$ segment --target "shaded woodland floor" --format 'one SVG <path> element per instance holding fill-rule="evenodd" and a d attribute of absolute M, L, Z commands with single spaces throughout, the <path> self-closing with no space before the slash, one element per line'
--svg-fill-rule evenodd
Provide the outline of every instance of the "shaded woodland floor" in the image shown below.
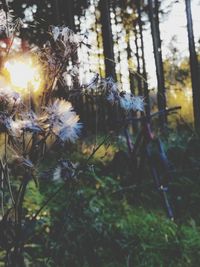
<path fill-rule="evenodd" d="M 85 171 L 79 174 L 78 183 L 68 181 L 63 189 L 48 205 L 38 217 L 36 222 L 32 225 L 27 224 L 27 235 L 31 230 L 35 233 L 26 246 L 24 254 L 27 266 L 63 266 L 80 267 L 85 266 L 92 267 L 127 266 L 170 267 L 198 266 L 200 262 L 199 258 L 200 244 L 200 213 L 199 202 L 200 178 L 199 173 L 200 163 L 200 140 L 187 130 L 182 129 L 172 130 L 162 138 L 170 160 L 173 180 L 170 185 L 170 191 L 176 218 L 174 223 L 168 219 L 159 194 L 150 175 L 145 167 L 145 161 L 143 176 L 139 186 L 135 186 L 135 182 L 130 172 L 126 157 L 126 150 L 122 138 L 114 138 L 110 146 L 104 145 L 96 154 Z M 74 162 L 83 162 L 92 149 L 95 137 L 99 143 L 103 136 L 94 136 L 74 146 L 68 147 L 68 153 L 64 148 L 62 152 L 52 152 L 45 161 L 46 163 L 41 166 L 39 176 L 40 182 L 38 191 L 33 181 L 29 184 L 24 205 L 27 219 L 45 200 L 55 190 L 60 186 L 61 181 L 55 181 L 55 176 L 49 170 L 49 163 L 54 169 L 56 153 L 60 153 L 66 159 L 70 154 Z M 82 152 L 77 152 L 77 145 Z"/>

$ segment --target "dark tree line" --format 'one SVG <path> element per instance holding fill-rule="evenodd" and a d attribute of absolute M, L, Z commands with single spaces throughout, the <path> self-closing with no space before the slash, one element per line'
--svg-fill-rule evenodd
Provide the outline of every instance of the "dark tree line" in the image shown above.
<path fill-rule="evenodd" d="M 165 80 L 163 67 L 162 48 L 162 42 L 159 25 L 160 23 L 160 10 L 162 1 L 156 0 L 150 0 L 146 1 L 140 0 L 73 0 L 47 0 L 41 1 L 33 0 L 29 1 L 25 0 L 20 0 L 11 2 L 12 7 L 20 17 L 24 17 L 24 10 L 30 6 L 37 5 L 37 13 L 33 15 L 35 20 L 29 23 L 37 22 L 31 31 L 24 30 L 23 37 L 41 43 L 44 37 L 49 24 L 57 24 L 61 25 L 65 24 L 75 31 L 79 32 L 81 23 L 75 23 L 75 17 L 80 19 L 84 14 L 85 10 L 92 4 L 94 4 L 99 13 L 95 9 L 95 15 L 94 30 L 98 31 L 97 33 L 98 39 L 98 48 L 101 44 L 100 35 L 102 40 L 105 69 L 104 76 L 111 76 L 115 79 L 122 79 L 122 74 L 117 67 L 122 56 L 121 51 L 116 52 L 116 43 L 122 40 L 122 32 L 120 31 L 117 37 L 114 42 L 113 22 L 115 26 L 119 26 L 116 10 L 120 8 L 120 14 L 123 26 L 126 32 L 126 36 L 125 41 L 127 45 L 125 49 L 128 63 L 133 59 L 136 64 L 136 72 L 131 71 L 130 65 L 128 70 L 129 74 L 129 88 L 135 94 L 139 94 L 144 96 L 146 101 L 146 113 L 150 114 L 148 79 L 146 68 L 144 41 L 143 33 L 147 19 L 150 24 L 155 62 L 157 79 L 157 104 L 159 110 L 165 109 L 167 105 L 165 90 Z M 187 19 L 188 40 L 189 46 L 193 98 L 195 129 L 200 132 L 200 85 L 198 61 L 195 46 L 192 21 L 191 4 L 191 0 L 185 0 L 185 4 Z M 166 122 L 166 118 L 162 116 L 160 121 L 163 126 Z M 96 28 L 100 24 L 101 34 Z M 132 12 L 127 12 L 128 7 Z M 114 23 L 113 21 L 113 11 L 114 12 Z M 134 35 L 134 40 L 130 38 Z M 118 53 L 118 57 L 116 57 L 115 53 Z"/>

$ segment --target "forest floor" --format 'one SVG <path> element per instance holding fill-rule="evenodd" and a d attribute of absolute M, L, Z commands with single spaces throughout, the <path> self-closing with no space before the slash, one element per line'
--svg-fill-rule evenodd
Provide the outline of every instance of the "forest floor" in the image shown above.
<path fill-rule="evenodd" d="M 135 186 L 129 170 L 126 155 L 126 150 L 123 144 L 123 138 L 114 138 L 111 142 L 101 146 L 90 162 L 87 168 L 79 174 L 77 182 L 68 181 L 61 192 L 55 197 L 41 213 L 33 227 L 35 233 L 25 248 L 25 255 L 27 266 L 41 267 L 46 266 L 99 267 L 123 267 L 128 266 L 147 267 L 177 267 L 200 266 L 200 204 L 200 140 L 191 131 L 179 127 L 176 131 L 172 130 L 162 137 L 170 161 L 172 177 L 170 185 L 170 192 L 175 214 L 175 221 L 168 220 L 160 195 L 155 186 L 151 176 L 146 171 L 139 186 Z M 27 215 L 27 220 L 32 213 L 39 208 L 46 198 L 60 186 L 63 182 L 55 179 L 55 171 L 49 173 L 49 165 L 53 170 L 56 166 L 55 157 L 58 152 L 60 157 L 67 159 L 69 155 L 73 162 L 83 163 L 90 154 L 94 147 L 94 139 L 100 144 L 104 136 L 94 136 L 79 143 L 61 151 L 51 153 L 42 166 L 39 174 L 39 189 L 33 181 L 29 185 L 24 205 Z M 1 253 L 1 257 L 5 256 Z"/>

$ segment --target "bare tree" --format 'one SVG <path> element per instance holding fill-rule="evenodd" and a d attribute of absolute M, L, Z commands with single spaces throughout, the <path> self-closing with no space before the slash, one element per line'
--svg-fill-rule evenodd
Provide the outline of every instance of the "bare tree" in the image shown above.
<path fill-rule="evenodd" d="M 144 47 L 143 29 L 142 14 L 142 9 L 141 11 L 142 6 L 141 5 L 141 1 L 139 0 L 137 0 L 136 3 L 137 10 L 138 16 L 139 36 L 140 34 L 141 50 L 142 65 L 143 85 L 143 90 L 146 104 L 145 108 L 147 116 L 148 115 L 150 115 L 150 110 L 149 95 L 147 79 L 146 64 L 145 60 Z"/>
<path fill-rule="evenodd" d="M 116 79 L 115 66 L 114 58 L 113 41 L 112 31 L 111 27 L 110 10 L 110 1 L 108 0 L 100 0 L 99 5 L 100 10 L 101 14 L 101 18 L 102 32 L 103 42 L 104 54 L 105 64 L 106 76 L 111 76 L 115 79 Z"/>
<path fill-rule="evenodd" d="M 193 28 L 193 24 L 191 8 L 191 1 L 189 0 L 185 0 L 186 10 L 187 24 L 188 38 L 190 57 L 190 66 L 192 85 L 193 97 L 194 117 L 194 122 L 195 128 L 198 133 L 200 133 L 200 86 L 199 69 L 197 56 L 195 46 Z"/>
<path fill-rule="evenodd" d="M 63 8 L 64 16 L 64 20 L 66 24 L 67 25 L 74 31 L 75 31 L 74 14 L 74 1 L 72 0 L 64 0 L 63 3 Z"/>
<path fill-rule="evenodd" d="M 157 78 L 158 86 L 158 96 L 157 94 L 158 102 L 158 109 L 161 110 L 166 108 L 166 103 L 165 86 L 164 75 L 163 66 L 162 55 L 161 42 L 159 26 L 159 13 L 158 15 L 159 10 L 158 6 L 159 6 L 158 0 L 148 0 L 148 9 L 149 17 L 151 25 L 151 30 L 153 42 L 154 55 L 155 61 Z M 163 126 L 166 121 L 166 116 L 162 115 L 160 116 L 161 126 Z"/>

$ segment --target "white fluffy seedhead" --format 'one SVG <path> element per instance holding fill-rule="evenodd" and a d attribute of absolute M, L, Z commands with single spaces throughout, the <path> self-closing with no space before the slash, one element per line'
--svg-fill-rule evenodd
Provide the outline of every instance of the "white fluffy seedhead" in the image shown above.
<path fill-rule="evenodd" d="M 128 111 L 132 111 L 130 110 L 137 111 L 144 111 L 144 99 L 142 97 L 138 96 L 134 96 L 130 93 L 126 92 L 122 92 L 124 93 L 120 93 L 119 99 L 120 107 L 125 110 Z"/>
<path fill-rule="evenodd" d="M 145 103 L 144 102 L 144 98 L 140 96 L 134 96 L 132 93 L 128 92 L 122 91 L 121 86 L 119 83 L 114 82 L 113 78 L 111 77 L 105 78 L 100 78 L 98 74 L 96 74 L 92 80 L 86 88 L 86 92 L 89 93 L 92 91 L 97 92 L 104 95 L 107 101 L 112 105 L 117 104 L 124 110 L 127 111 L 132 111 L 130 110 L 137 111 L 144 111 L 144 107 Z"/>
<path fill-rule="evenodd" d="M 39 119 L 36 114 L 32 111 L 31 112 L 25 113 L 21 113 L 19 118 L 11 121 L 11 131 L 12 135 L 16 137 L 20 137 L 23 132 L 38 133 L 42 133 L 43 131 L 42 127 L 40 126 Z"/>
<path fill-rule="evenodd" d="M 79 121 L 79 117 L 73 109 L 71 103 L 62 99 L 57 99 L 51 105 L 46 108 L 44 113 L 42 117 L 42 121 L 44 126 L 44 128 L 48 129 L 54 133 L 61 141 L 66 142 L 66 141 L 75 142 L 79 136 L 82 125 Z"/>
<path fill-rule="evenodd" d="M 6 13 L 2 8 L 0 11 L 0 32 L 3 32 L 8 33 L 13 27 L 13 17 L 11 13 L 9 12 Z"/>

